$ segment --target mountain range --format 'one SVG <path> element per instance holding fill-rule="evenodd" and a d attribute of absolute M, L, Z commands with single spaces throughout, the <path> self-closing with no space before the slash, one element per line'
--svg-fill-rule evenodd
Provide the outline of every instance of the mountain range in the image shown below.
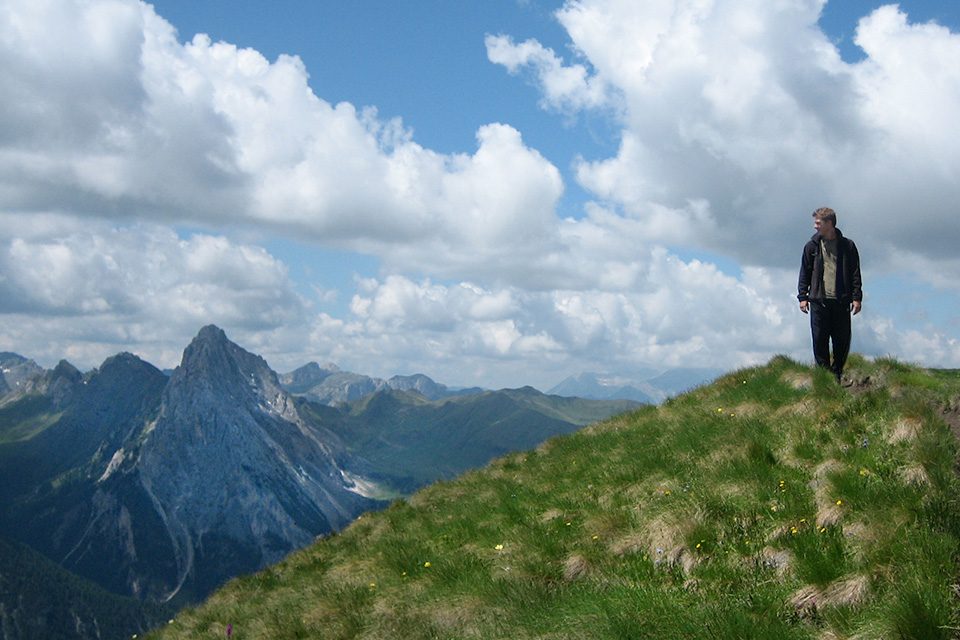
<path fill-rule="evenodd" d="M 387 380 L 341 370 L 337 365 L 330 363 L 322 367 L 314 361 L 291 372 L 280 376 L 281 383 L 289 392 L 316 402 L 331 404 L 356 400 L 376 392 L 390 389 L 404 391 L 415 391 L 431 400 L 482 393 L 483 389 L 477 387 L 466 389 L 451 389 L 422 374 L 407 376 L 394 376 Z"/>
<path fill-rule="evenodd" d="M 312 364 L 281 377 L 260 357 L 231 342 L 220 328 L 208 326 L 186 347 L 180 365 L 169 375 L 130 353 L 120 353 L 86 374 L 64 360 L 49 371 L 16 354 L 0 353 L 0 528 L 5 560 L 0 565 L 0 623 L 8 640 L 38 637 L 30 631 L 69 621 L 54 637 L 89 638 L 130 637 L 130 627 L 110 626 L 103 614 L 104 592 L 127 597 L 127 602 L 167 603 L 167 610 L 200 600 L 230 577 L 260 569 L 321 536 L 338 531 L 362 514 L 438 479 L 451 477 L 513 450 L 533 448 L 546 439 L 638 406 L 637 402 L 578 399 L 544 395 L 534 389 L 453 391 L 423 376 L 397 376 L 385 382 Z M 25 545 L 54 564 L 31 560 L 38 576 L 63 571 L 64 596 L 47 598 L 42 606 L 23 595 L 38 588 L 9 567 L 21 566 Z M 80 579 L 95 583 L 106 592 L 76 587 Z M 130 608 L 131 615 L 147 626 L 142 609 Z M 110 611 L 125 605 L 119 600 L 109 602 Z"/>
<path fill-rule="evenodd" d="M 725 372 L 717 367 L 684 367 L 661 369 L 647 367 L 637 369 L 629 376 L 606 373 L 588 372 L 570 376 L 548 390 L 546 395 L 602 400 L 629 400 L 646 404 L 657 404 L 670 397 L 710 382 Z M 386 380 L 346 371 L 331 363 L 321 366 L 314 361 L 293 371 L 280 376 L 281 384 L 292 393 L 326 405 L 352 401 L 382 390 L 416 391 L 431 400 L 480 394 L 485 390 L 479 387 L 461 388 L 450 388 L 422 374 L 406 376 L 394 376 Z"/>

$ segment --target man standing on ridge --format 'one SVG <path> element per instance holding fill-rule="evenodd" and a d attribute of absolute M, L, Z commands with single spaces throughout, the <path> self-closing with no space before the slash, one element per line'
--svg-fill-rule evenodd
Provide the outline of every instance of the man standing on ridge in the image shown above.
<path fill-rule="evenodd" d="M 840 380 L 851 342 L 851 311 L 854 316 L 861 311 L 862 303 L 861 277 L 858 251 L 853 241 L 844 237 L 836 226 L 836 214 L 831 208 L 823 207 L 813 212 L 815 233 L 804 247 L 798 282 L 798 296 L 800 311 L 810 313 L 814 355 L 817 366 L 828 368 Z M 833 345 L 833 361 L 830 360 L 830 341 Z"/>

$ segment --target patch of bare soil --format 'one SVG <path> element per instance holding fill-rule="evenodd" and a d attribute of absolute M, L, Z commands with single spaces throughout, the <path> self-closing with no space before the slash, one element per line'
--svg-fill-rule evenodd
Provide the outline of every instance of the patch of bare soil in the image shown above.
<path fill-rule="evenodd" d="M 852 372 L 844 375 L 841 382 L 842 386 L 852 393 L 857 394 L 869 391 L 877 386 L 874 380 L 868 375 L 864 375 L 857 372 Z"/>
<path fill-rule="evenodd" d="M 951 405 L 940 409 L 941 416 L 950 427 L 952 432 L 959 441 L 960 439 L 960 400 Z"/>

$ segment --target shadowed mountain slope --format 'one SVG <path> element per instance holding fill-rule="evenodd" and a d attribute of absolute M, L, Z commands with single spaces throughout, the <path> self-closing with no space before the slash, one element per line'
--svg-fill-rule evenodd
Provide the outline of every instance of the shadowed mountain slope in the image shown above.
<path fill-rule="evenodd" d="M 168 620 L 175 612 L 175 608 L 153 603 L 148 603 L 110 593 L 92 582 L 81 579 L 26 545 L 0 537 L 0 627 L 4 638 L 27 640 L 43 640 L 68 637 L 93 640 L 128 639 Z"/>

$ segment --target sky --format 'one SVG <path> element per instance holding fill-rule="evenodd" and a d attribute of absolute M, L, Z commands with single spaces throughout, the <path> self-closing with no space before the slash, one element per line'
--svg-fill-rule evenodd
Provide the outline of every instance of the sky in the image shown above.
<path fill-rule="evenodd" d="M 960 1 L 905 0 L 897 5 L 868 0 L 491 0 L 487 1 L 261 0 L 0 0 L 0 351 L 13 351 L 50 368 L 62 358 L 87 371 L 122 350 L 171 369 L 199 328 L 212 323 L 282 373 L 312 361 L 378 377 L 422 373 L 451 386 L 550 388 L 572 374 L 599 372 L 628 377 L 648 368 L 717 367 L 728 370 L 764 363 L 778 353 L 812 363 L 809 319 L 797 309 L 796 287 L 801 249 L 813 232 L 811 212 L 822 205 L 836 209 L 839 229 L 859 247 L 864 281 L 864 310 L 853 319 L 853 351 L 934 367 L 960 368 L 960 117 Z"/>

